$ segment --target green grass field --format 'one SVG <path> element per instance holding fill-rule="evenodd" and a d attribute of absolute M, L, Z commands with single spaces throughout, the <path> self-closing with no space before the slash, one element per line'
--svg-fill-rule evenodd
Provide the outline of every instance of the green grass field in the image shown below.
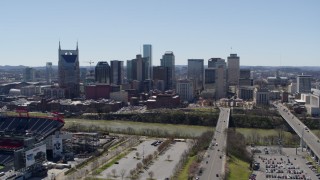
<path fill-rule="evenodd" d="M 130 127 L 136 131 L 143 131 L 147 129 L 157 130 L 157 129 L 161 130 L 166 131 L 170 134 L 178 133 L 193 137 L 199 136 L 200 135 L 204 132 L 210 130 L 214 130 L 213 126 L 212 128 L 211 128 L 203 126 L 183 125 L 166 124 L 154 123 L 133 122 L 129 121 L 111 120 L 113 121 L 103 120 L 95 120 L 77 119 L 72 119 L 74 118 L 67 119 L 66 117 L 65 122 L 65 126 L 67 129 L 70 125 L 75 124 L 80 124 L 89 127 L 93 125 L 98 126 L 102 129 L 109 129 L 113 131 L 118 131 L 125 130 Z"/>
<path fill-rule="evenodd" d="M 244 128 L 237 128 L 236 131 L 244 135 L 246 140 L 247 140 L 247 143 L 253 143 L 257 145 L 270 145 L 271 141 L 270 142 L 271 138 L 274 144 L 275 142 L 275 138 L 276 140 L 279 136 L 280 131 L 279 130 L 271 129 L 262 129 Z M 283 145 L 289 147 L 293 147 L 297 144 L 293 143 L 296 142 L 295 138 L 299 138 L 293 133 L 293 134 L 289 132 L 283 131 L 282 130 L 282 134 L 283 140 L 282 138 Z"/>
<path fill-rule="evenodd" d="M 231 156 L 228 162 L 228 165 L 230 173 L 228 175 L 227 179 L 230 180 L 248 180 L 249 176 L 250 176 L 251 172 L 249 168 L 249 163 L 243 161 L 233 156 Z"/>

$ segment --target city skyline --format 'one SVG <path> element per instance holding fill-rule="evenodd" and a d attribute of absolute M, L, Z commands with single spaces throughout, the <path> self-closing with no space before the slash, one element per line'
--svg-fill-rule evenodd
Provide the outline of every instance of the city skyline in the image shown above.
<path fill-rule="evenodd" d="M 1 3 L 0 12 L 0 17 L 2 24 L 0 38 L 0 65 L 45 66 L 46 62 L 52 62 L 55 67 L 58 63 L 57 49 L 59 40 L 63 49 L 71 49 L 79 40 L 79 60 L 80 66 L 89 66 L 88 61 L 109 61 L 115 59 L 124 61 L 132 59 L 137 54 L 143 54 L 142 49 L 143 44 L 152 44 L 152 63 L 155 67 L 160 64 L 161 57 L 167 51 L 172 51 L 175 55 L 177 65 L 186 65 L 189 59 L 204 59 L 206 65 L 208 59 L 215 57 L 226 59 L 229 54 L 236 53 L 241 57 L 241 65 L 260 66 L 318 66 L 318 57 L 316 53 L 320 51 L 320 26 L 316 19 L 320 16 L 319 1 L 273 1 L 265 2 L 244 1 L 238 2 L 228 2 L 206 1 L 195 2 L 169 1 L 154 2 L 146 1 L 133 2 L 129 1 L 118 1 L 114 2 L 98 1 L 91 3 L 84 1 L 60 1 L 50 2 L 32 1 L 15 3 L 10 1 Z M 73 9 L 71 14 L 69 8 Z"/>

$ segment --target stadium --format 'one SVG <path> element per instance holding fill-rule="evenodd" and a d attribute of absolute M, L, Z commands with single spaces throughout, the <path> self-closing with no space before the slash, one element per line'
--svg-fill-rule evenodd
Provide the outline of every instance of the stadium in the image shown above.
<path fill-rule="evenodd" d="M 42 167 L 42 163 L 47 160 L 47 156 L 53 157 L 62 153 L 62 139 L 57 136 L 56 135 L 64 125 L 63 119 L 57 115 L 46 117 L 30 117 L 28 112 L 24 110 L 19 110 L 17 116 L 9 116 L 2 114 L 0 117 L 0 165 L 2 168 L 0 172 L 7 172 L 11 170 L 17 172 L 14 176 L 21 175 L 21 179 L 25 179 L 32 176 L 46 175 L 46 170 Z"/>

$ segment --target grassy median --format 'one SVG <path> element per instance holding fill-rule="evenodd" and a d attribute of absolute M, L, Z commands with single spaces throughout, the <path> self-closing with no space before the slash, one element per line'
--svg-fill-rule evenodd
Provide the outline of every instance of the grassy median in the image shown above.
<path fill-rule="evenodd" d="M 249 163 L 248 163 L 237 158 L 233 156 L 230 156 L 228 162 L 229 173 L 227 177 L 228 180 L 248 180 L 249 176 L 250 176 L 251 172 L 249 168 Z"/>
<path fill-rule="evenodd" d="M 182 170 L 181 171 L 179 175 L 178 176 L 178 180 L 184 180 L 188 179 L 189 175 L 189 169 L 191 165 L 195 160 L 196 162 L 196 154 L 195 156 L 189 157 L 188 156 L 188 160 L 186 164 Z"/>

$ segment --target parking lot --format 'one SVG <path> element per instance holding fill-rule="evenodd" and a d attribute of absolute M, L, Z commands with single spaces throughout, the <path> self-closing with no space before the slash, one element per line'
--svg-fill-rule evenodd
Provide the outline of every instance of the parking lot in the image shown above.
<path fill-rule="evenodd" d="M 115 164 L 110 167 L 101 173 L 101 176 L 97 176 L 100 178 L 104 178 L 113 177 L 112 170 L 115 169 L 117 170 L 116 174 L 119 176 L 121 170 L 123 169 L 126 171 L 124 177 L 130 176 L 129 175 L 129 171 L 134 168 L 135 168 L 138 162 L 142 162 L 143 155 L 144 156 L 148 156 L 146 155 L 152 154 L 157 150 L 157 146 L 150 145 L 156 140 L 152 139 L 149 139 L 139 144 L 136 148 L 137 149 L 130 152 L 130 153 L 120 160 Z M 136 152 L 140 153 L 139 154 L 139 157 L 136 157 Z M 121 179 L 121 177 L 118 178 Z"/>
<path fill-rule="evenodd" d="M 161 180 L 166 178 L 170 178 L 176 165 L 180 159 L 180 157 L 185 150 L 187 150 L 188 146 L 186 142 L 177 142 L 175 143 L 170 145 L 170 146 L 165 152 L 165 153 L 159 156 L 154 163 L 152 163 L 150 167 L 140 175 L 141 179 L 146 179 L 149 177 L 148 172 L 152 171 L 154 174 L 153 178 Z M 169 160 L 168 158 L 169 155 Z"/>
<path fill-rule="evenodd" d="M 143 161 L 141 160 L 147 156 L 147 155 L 152 154 L 152 156 L 156 150 L 157 152 L 158 145 L 155 145 L 155 142 L 159 141 L 163 141 L 163 139 L 147 139 L 134 148 L 134 150 L 129 153 L 115 164 L 108 168 L 96 177 L 100 178 L 104 178 L 121 179 L 121 171 L 125 171 L 124 177 L 130 177 L 130 170 L 135 169 L 138 163 Z M 149 178 L 148 172 L 152 171 L 154 174 L 153 179 L 164 179 L 171 176 L 173 172 L 175 166 L 178 162 L 182 153 L 188 148 L 187 142 L 176 142 L 171 144 L 167 150 L 163 153 L 158 156 L 146 169 L 142 169 L 139 175 L 141 179 L 145 179 Z M 114 168 L 116 171 L 116 177 L 113 176 Z M 136 156 L 137 151 L 139 153 L 139 157 Z"/>
<path fill-rule="evenodd" d="M 304 157 L 307 155 L 305 151 L 303 152 L 299 149 L 293 148 L 289 148 L 269 147 L 256 147 L 257 153 L 255 153 L 254 158 L 255 162 L 260 165 L 259 169 L 253 172 L 252 179 L 262 180 L 281 179 L 298 179 L 315 180 L 319 178 L 313 168 Z"/>

